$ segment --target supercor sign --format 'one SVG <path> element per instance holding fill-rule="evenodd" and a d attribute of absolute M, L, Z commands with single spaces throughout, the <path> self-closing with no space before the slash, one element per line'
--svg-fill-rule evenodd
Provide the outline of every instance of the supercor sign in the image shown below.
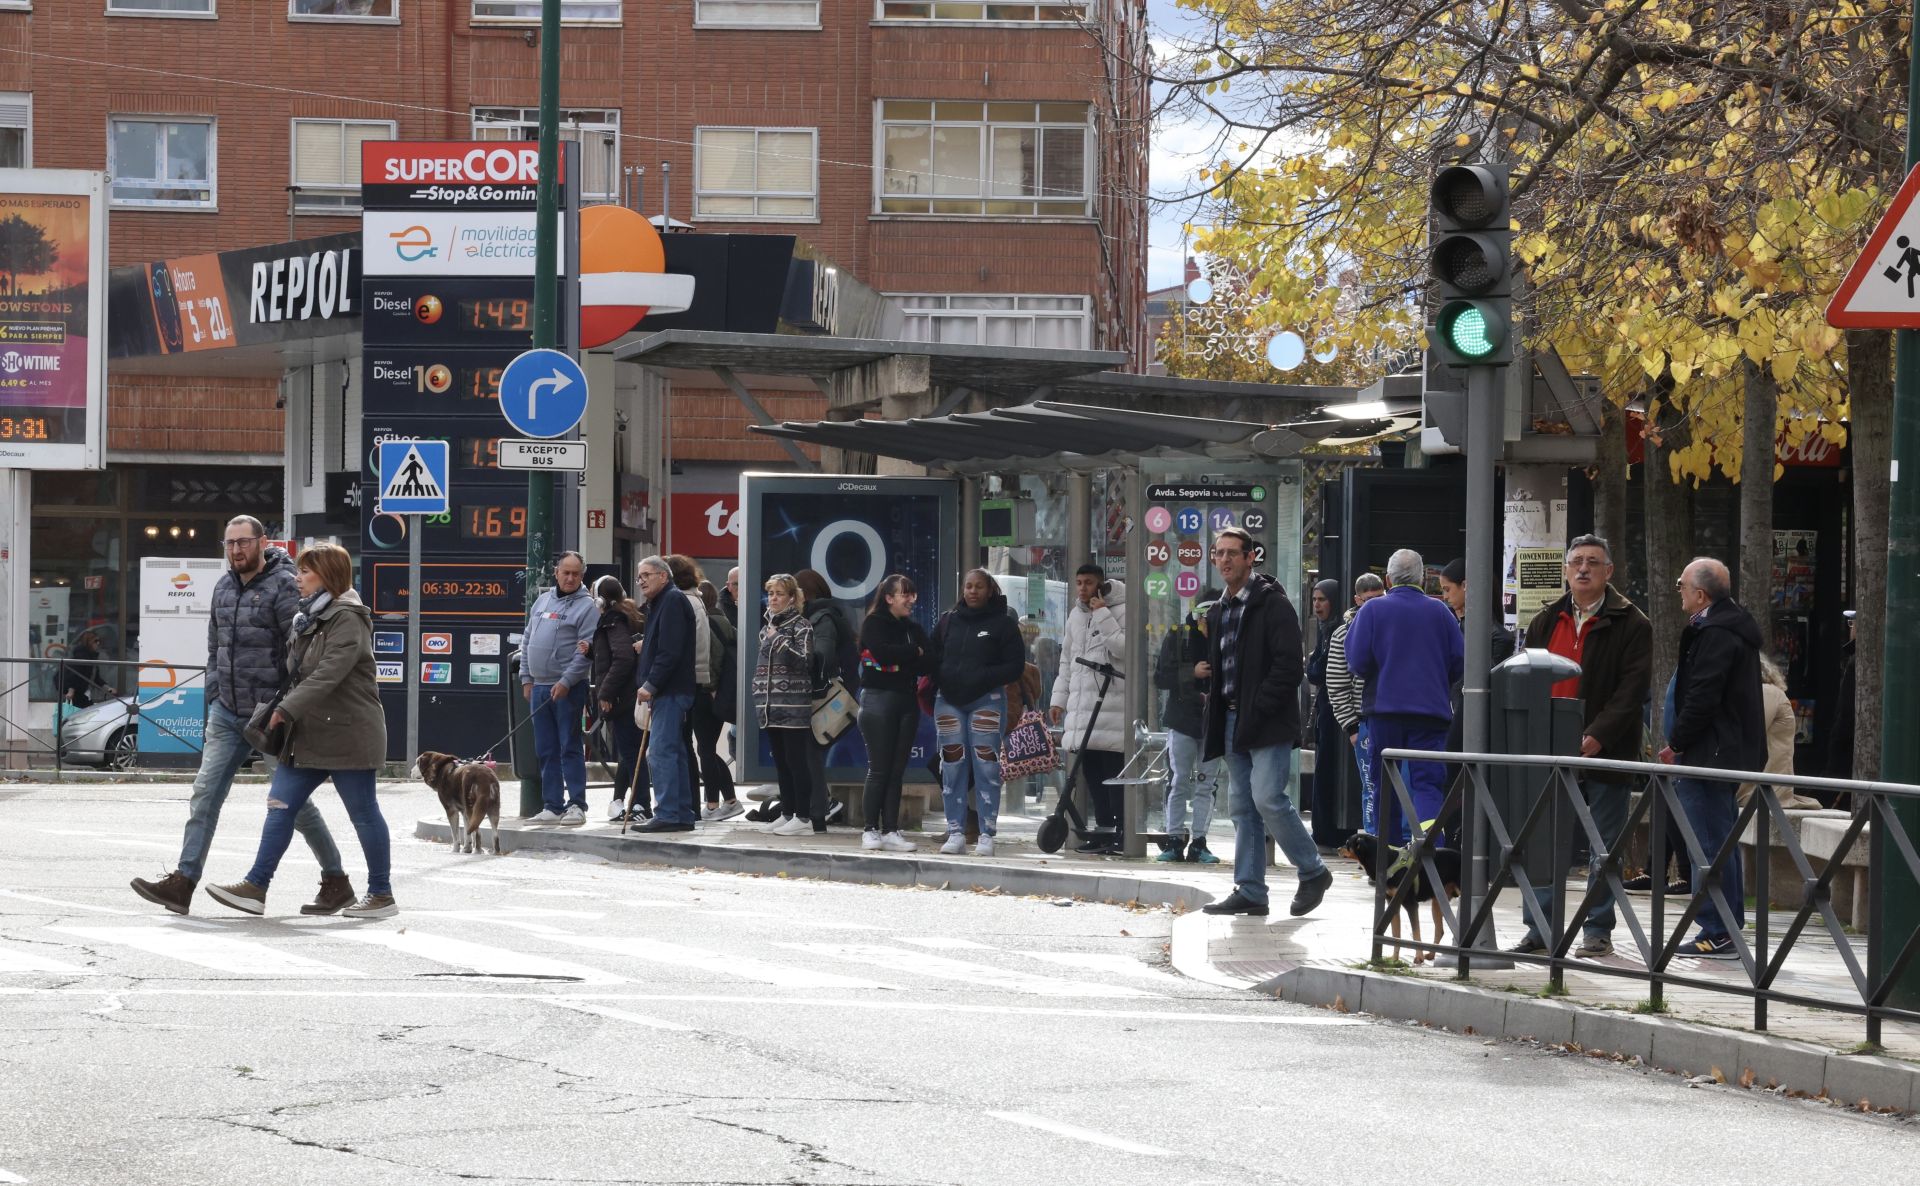
<path fill-rule="evenodd" d="M 385 208 L 457 207 L 532 208 L 537 198 L 539 151 L 535 142 L 509 141 L 496 143 L 392 141 L 370 141 L 362 144 L 362 179 L 370 197 Z"/>

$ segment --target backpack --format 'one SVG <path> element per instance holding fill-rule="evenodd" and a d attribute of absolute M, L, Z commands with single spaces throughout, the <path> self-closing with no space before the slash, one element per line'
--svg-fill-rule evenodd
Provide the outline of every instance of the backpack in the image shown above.
<path fill-rule="evenodd" d="M 735 658 L 737 647 L 737 635 L 732 624 L 719 614 L 713 614 L 707 618 L 711 637 L 710 659 L 714 673 L 714 685 L 711 694 L 715 714 L 721 721 L 731 724 L 737 723 L 738 711 L 738 682 Z"/>

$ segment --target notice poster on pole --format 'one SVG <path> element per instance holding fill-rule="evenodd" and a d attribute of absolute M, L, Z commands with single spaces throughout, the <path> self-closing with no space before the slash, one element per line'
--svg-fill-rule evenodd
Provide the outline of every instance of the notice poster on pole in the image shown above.
<path fill-rule="evenodd" d="M 1563 567 L 1564 557 L 1561 549 L 1555 548 L 1522 548 L 1515 551 L 1515 606 L 1517 619 L 1522 628 L 1542 609 L 1559 598 L 1565 590 Z"/>

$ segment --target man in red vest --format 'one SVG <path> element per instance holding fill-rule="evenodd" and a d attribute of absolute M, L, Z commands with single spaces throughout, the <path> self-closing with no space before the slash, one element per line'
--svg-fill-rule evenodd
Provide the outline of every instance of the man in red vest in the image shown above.
<path fill-rule="evenodd" d="M 1581 665 L 1580 675 L 1554 684 L 1555 697 L 1578 697 L 1584 701 L 1584 722 L 1580 753 L 1584 757 L 1626 761 L 1642 760 L 1643 708 L 1649 695 L 1652 657 L 1652 631 L 1648 618 L 1610 584 L 1614 569 L 1607 540 L 1589 533 L 1572 540 L 1563 563 L 1568 593 L 1536 614 L 1525 629 L 1525 647 L 1544 647 Z M 1580 777 L 1581 784 L 1607 852 L 1619 841 L 1628 812 L 1632 778 L 1591 772 Z M 1573 953 L 1586 959 L 1611 955 L 1615 909 L 1610 891 L 1597 900 L 1582 923 L 1583 936 Z M 1513 952 L 1545 953 L 1547 944 L 1531 926 Z M 1598 868 L 1606 852 L 1593 853 L 1588 886 L 1599 880 Z"/>

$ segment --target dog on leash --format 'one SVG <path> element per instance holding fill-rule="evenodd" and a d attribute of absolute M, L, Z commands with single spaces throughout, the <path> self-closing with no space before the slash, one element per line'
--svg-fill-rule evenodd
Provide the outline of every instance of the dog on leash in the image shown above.
<path fill-rule="evenodd" d="M 1402 905 L 1410 922 L 1413 941 L 1422 941 L 1422 931 L 1418 903 L 1429 902 L 1436 939 L 1442 934 L 1441 903 L 1422 862 L 1396 867 L 1390 864 L 1387 876 L 1388 894 L 1392 895 L 1410 874 L 1415 878 L 1412 897 Z M 1442 847 L 1431 850 L 1429 854 L 1442 879 L 1441 890 L 1449 901 L 1456 899 L 1460 891 L 1461 857 L 1460 850 Z M 1365 832 L 1357 832 L 1340 846 L 1340 853 L 1357 861 L 1372 883 L 1380 842 L 1378 838 Z M 1434 952 L 1416 951 L 1413 961 L 1416 965 L 1434 959 Z M 1397 913 L 1390 920 L 1391 933 L 1396 941 L 1400 938 L 1400 919 Z M 1394 946 L 1395 959 L 1399 957 L 1402 947 L 1396 942 Z M 1397 858 L 1404 850 L 1389 848 Z"/>
<path fill-rule="evenodd" d="M 481 821 L 491 822 L 493 830 L 493 851 L 496 856 L 501 853 L 499 823 L 501 791 L 499 782 L 493 770 L 481 762 L 465 762 L 450 754 L 428 751 L 420 754 L 415 764 L 417 775 L 436 792 L 450 824 L 455 853 L 473 853 L 478 851 Z"/>

